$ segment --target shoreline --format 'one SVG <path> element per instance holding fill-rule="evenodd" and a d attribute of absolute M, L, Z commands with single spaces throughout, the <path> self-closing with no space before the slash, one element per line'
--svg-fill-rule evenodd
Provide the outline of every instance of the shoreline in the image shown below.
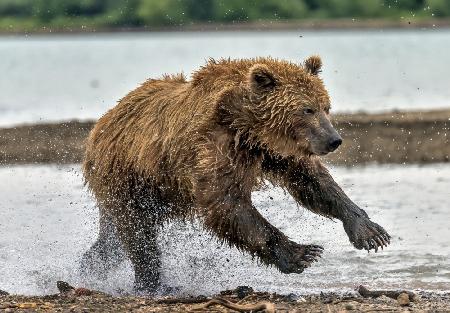
<path fill-rule="evenodd" d="M 368 164 L 372 163 L 383 164 L 424 164 L 450 161 L 450 108 L 439 110 L 405 112 L 398 111 L 370 114 L 366 113 L 340 114 L 333 116 L 334 123 L 344 140 L 342 146 L 334 153 L 322 158 L 326 163 L 350 166 L 357 164 Z M 56 123 L 30 124 L 5 128 L 0 128 L 0 165 L 27 164 L 62 164 L 79 163 L 83 160 L 84 148 L 84 142 L 95 121 L 67 121 Z"/>
<path fill-rule="evenodd" d="M 201 23 L 167 26 L 145 26 L 123 27 L 112 27 L 76 25 L 72 27 L 69 26 L 62 28 L 47 26 L 31 29 L 20 28 L 20 26 L 7 29 L 0 29 L 0 36 L 17 35 L 53 35 L 62 34 L 66 35 L 75 34 L 127 33 L 162 32 L 200 32 L 259 31 L 308 31 L 373 30 L 388 30 L 393 29 L 406 30 L 411 29 L 413 30 L 446 29 L 450 28 L 450 18 L 438 18 L 424 19 L 412 17 L 406 17 L 394 19 L 366 19 L 350 18 L 328 19 L 310 19 L 291 21 L 261 21 L 229 23 Z"/>
<path fill-rule="evenodd" d="M 246 286 L 240 286 L 235 289 L 223 291 L 211 297 L 202 296 L 192 297 L 156 296 L 158 297 L 128 295 L 114 296 L 93 290 L 72 287 L 67 282 L 57 281 L 59 293 L 41 296 L 8 295 L 6 292 L 0 293 L 0 310 L 6 310 L 3 312 L 21 312 L 29 310 L 36 312 L 59 312 L 63 311 L 78 312 L 238 312 L 266 312 L 270 313 L 279 312 L 371 312 L 375 311 L 394 312 L 447 312 L 450 308 L 450 293 L 416 292 L 401 290 L 369 290 L 363 286 L 359 286 L 356 292 L 340 294 L 332 293 L 309 294 L 303 295 L 289 294 L 285 295 L 273 293 L 254 291 L 252 287 Z"/>

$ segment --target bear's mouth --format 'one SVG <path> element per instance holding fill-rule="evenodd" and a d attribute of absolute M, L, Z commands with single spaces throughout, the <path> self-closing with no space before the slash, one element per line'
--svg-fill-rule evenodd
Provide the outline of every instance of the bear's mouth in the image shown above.
<path fill-rule="evenodd" d="M 324 156 L 330 153 L 332 151 L 313 151 L 312 153 L 319 156 Z"/>
<path fill-rule="evenodd" d="M 310 142 L 309 149 L 310 152 L 315 155 L 320 156 L 324 156 L 334 151 L 334 150 L 324 145 L 316 143 L 316 145 L 314 145 L 314 142 Z"/>
<path fill-rule="evenodd" d="M 308 138 L 308 140 L 307 138 L 309 144 L 308 147 L 309 152 L 313 155 L 322 156 L 326 155 L 331 151 L 329 151 L 326 149 L 321 147 L 322 145 L 318 142 L 314 140 L 312 140 Z"/>

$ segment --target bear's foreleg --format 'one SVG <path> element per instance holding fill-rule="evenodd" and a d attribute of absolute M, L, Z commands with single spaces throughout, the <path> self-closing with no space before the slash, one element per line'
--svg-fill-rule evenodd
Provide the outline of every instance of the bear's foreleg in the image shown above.
<path fill-rule="evenodd" d="M 205 227 L 225 242 L 258 257 L 263 263 L 275 265 L 282 273 L 302 273 L 304 268 L 308 267 L 321 256 L 323 248 L 315 245 L 301 245 L 290 240 L 280 231 L 266 220 L 254 207 L 251 202 L 251 193 L 249 189 L 239 184 L 228 176 L 233 170 L 229 169 L 224 171 L 225 175 L 219 179 L 212 177 L 201 179 L 203 183 L 196 195 L 197 207 L 202 209 L 200 213 L 204 220 Z"/>
<path fill-rule="evenodd" d="M 348 197 L 333 179 L 327 170 L 317 158 L 305 158 L 299 161 L 290 160 L 283 175 L 282 180 L 286 188 L 298 202 L 313 212 L 329 217 L 338 219 L 342 221 L 346 232 L 352 244 L 358 249 L 374 250 L 377 251 L 379 247 L 387 246 L 390 242 L 390 235 L 379 225 L 371 221 L 365 211 L 361 209 L 352 201 Z"/>

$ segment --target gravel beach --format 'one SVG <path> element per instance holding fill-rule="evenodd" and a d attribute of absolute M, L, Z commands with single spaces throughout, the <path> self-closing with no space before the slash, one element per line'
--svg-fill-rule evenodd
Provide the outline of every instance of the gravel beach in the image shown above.
<path fill-rule="evenodd" d="M 71 288 L 61 293 L 52 295 L 27 297 L 27 296 L 8 295 L 0 296 L 0 311 L 5 312 L 450 312 L 450 292 L 441 294 L 422 292 L 415 293 L 399 291 L 396 299 L 396 293 L 374 297 L 364 297 L 357 293 L 339 295 L 332 293 L 324 293 L 313 295 L 284 295 L 254 291 L 249 287 L 243 286 L 233 290 L 224 291 L 214 297 L 176 298 L 167 297 L 121 296 L 112 296 L 83 288 Z"/>

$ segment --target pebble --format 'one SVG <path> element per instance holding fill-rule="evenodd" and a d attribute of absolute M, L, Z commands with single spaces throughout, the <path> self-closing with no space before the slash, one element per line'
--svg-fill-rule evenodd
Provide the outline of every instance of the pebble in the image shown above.
<path fill-rule="evenodd" d="M 409 295 L 406 293 L 402 293 L 398 296 L 397 301 L 400 306 L 408 306 L 410 304 Z"/>
<path fill-rule="evenodd" d="M 57 287 L 60 293 L 65 293 L 70 292 L 70 291 L 75 289 L 75 288 L 66 282 L 62 281 L 57 281 Z"/>
<path fill-rule="evenodd" d="M 291 293 L 286 296 L 286 300 L 292 302 L 306 302 L 306 300 L 300 296 L 296 294 L 292 293 Z M 304 300 L 301 300 L 302 299 Z"/>
<path fill-rule="evenodd" d="M 351 304 L 346 304 L 345 307 L 346 310 L 353 310 L 356 308 Z"/>
<path fill-rule="evenodd" d="M 249 295 L 253 294 L 254 291 L 252 287 L 248 286 L 238 286 L 235 290 L 236 293 L 238 298 L 241 299 L 242 299 L 248 296 Z"/>

